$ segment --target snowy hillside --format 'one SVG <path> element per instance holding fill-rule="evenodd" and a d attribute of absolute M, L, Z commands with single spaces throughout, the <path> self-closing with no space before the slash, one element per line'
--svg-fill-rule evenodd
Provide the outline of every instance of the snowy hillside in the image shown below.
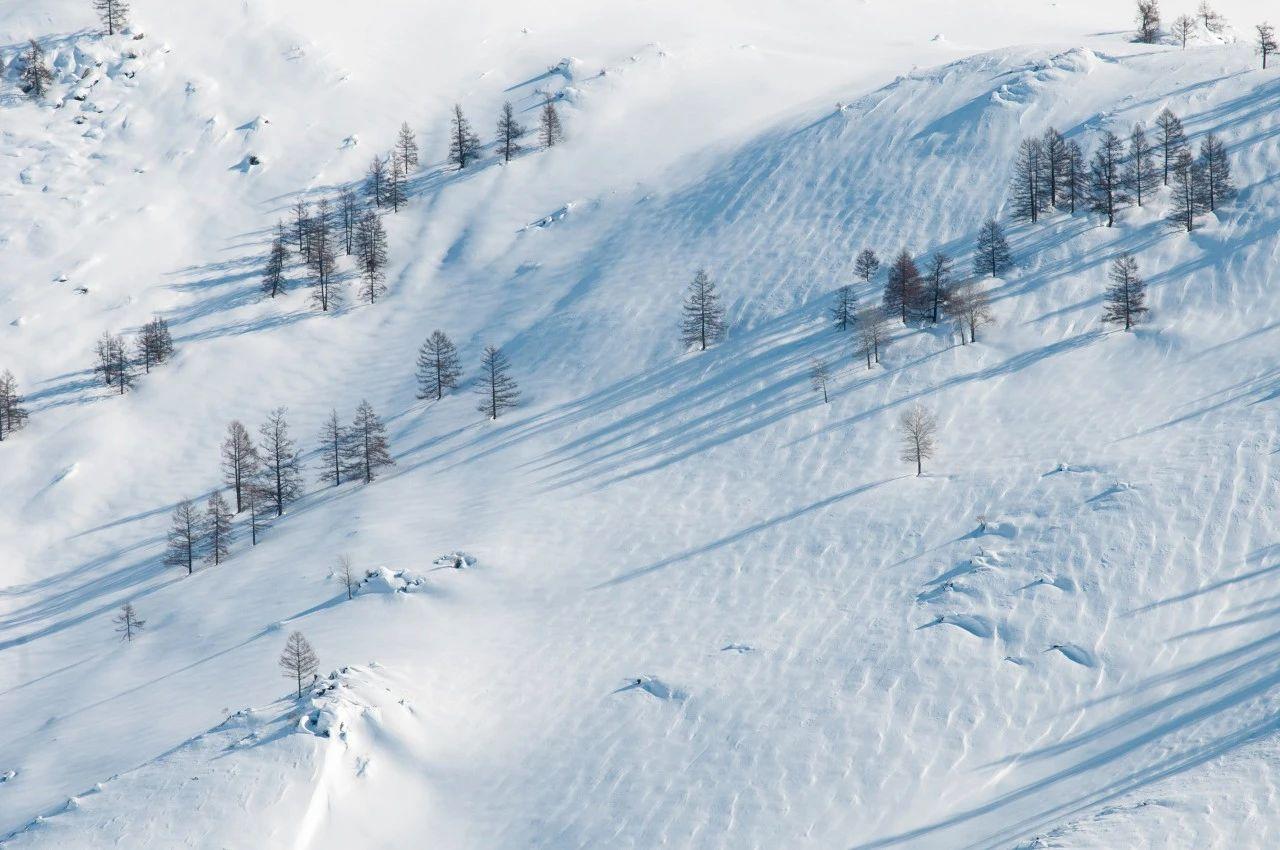
<path fill-rule="evenodd" d="M 202 4 L 133 0 L 131 30 L 103 37 L 87 0 L 0 4 L 0 371 L 13 370 L 31 418 L 0 447 L 0 844 L 17 847 L 493 848 L 1272 847 L 1280 837 L 1275 693 L 1280 683 L 1280 393 L 1273 271 L 1280 249 L 1280 70 L 1261 70 L 1249 42 L 1262 10 L 1243 0 L 1218 5 L 1235 29 L 1188 44 L 1134 44 L 1127 2 L 651 3 L 621 7 L 575 0 L 434 9 L 406 0 L 375 0 L 354 20 L 350 4 L 297 0 Z M 1188 234 L 1168 228 L 1169 190 L 1105 227 L 1094 214 L 1054 212 L 1033 225 L 1011 219 L 1007 192 L 1019 141 L 1053 126 L 1090 152 L 1106 129 L 1122 136 L 1167 108 L 1182 117 L 1193 146 L 1213 132 L 1225 142 L 1239 193 Z M 265 298 L 259 284 L 275 225 L 300 200 L 335 199 L 387 150 L 406 121 L 422 149 L 403 210 L 387 213 L 387 296 L 363 304 L 350 258 L 339 258 L 344 305 L 326 314 L 310 304 L 306 268 L 291 261 L 286 296 Z M 886 275 L 856 279 L 855 254 L 947 251 L 967 277 L 978 230 L 993 215 L 1007 226 L 1014 267 L 987 285 L 996 321 L 966 346 L 948 325 L 896 322 L 881 364 L 870 370 L 828 314 L 836 288 L 851 283 L 861 305 L 879 304 Z M 174 507 L 223 487 L 218 454 L 231 419 L 257 429 L 280 406 L 303 453 L 305 492 L 252 543 L 242 514 L 223 563 L 165 566 Z M 320 428 L 333 408 L 345 423 L 364 399 L 385 419 L 394 464 L 370 484 L 325 482 Z M 95 341 L 105 332 L 132 335 L 156 315 L 168 321 L 177 353 L 121 395 L 93 374 Z M 697 268 L 710 272 L 726 305 L 727 337 L 703 353 L 680 344 L 680 303 Z M 505 100 L 531 128 L 547 100 L 559 106 L 565 142 L 499 162 L 492 130 Z M 1149 285 L 1147 320 L 1128 333 L 1100 322 L 1110 266 L 1131 251 Z M 417 347 L 437 328 L 458 343 L 463 381 L 440 401 L 417 398 Z M 522 392 L 519 406 L 487 422 L 474 391 L 485 346 L 501 346 Z M 938 450 L 920 477 L 900 457 L 899 416 L 918 403 L 938 418 Z M 276 661 L 294 630 L 315 646 L 321 679 L 298 698 Z M 461 172 L 446 161 L 453 104 L 461 104 L 487 148 Z M 53 79 L 43 99 L 24 97 L 19 78 L 28 37 L 42 44 Z M 135 641 L 121 641 L 112 620 L 127 601 L 147 623 Z M 832 364 L 829 405 L 809 385 L 813 358 Z M 345 554 L 363 582 L 350 599 L 335 570 Z"/>

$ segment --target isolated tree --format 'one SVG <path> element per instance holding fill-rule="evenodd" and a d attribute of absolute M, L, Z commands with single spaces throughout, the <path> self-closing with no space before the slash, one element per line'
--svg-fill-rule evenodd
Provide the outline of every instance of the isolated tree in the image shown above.
<path fill-rule="evenodd" d="M 1256 34 L 1255 48 L 1261 57 L 1262 69 L 1266 69 L 1269 56 L 1277 51 L 1277 44 L 1274 27 L 1265 21 L 1255 26 Z"/>
<path fill-rule="evenodd" d="M 516 120 L 511 102 L 506 102 L 503 106 L 497 126 L 497 144 L 505 162 L 509 162 L 521 149 L 519 141 L 528 131 Z"/>
<path fill-rule="evenodd" d="M 259 430 L 260 440 L 258 453 L 263 465 L 262 486 L 277 516 L 281 516 L 286 506 L 296 500 L 301 494 L 302 469 L 295 445 L 289 434 L 285 408 L 281 407 L 272 411 Z"/>
<path fill-rule="evenodd" d="M 372 482 L 380 469 L 395 464 L 390 454 L 385 426 L 366 399 L 358 407 L 353 421 L 347 430 L 347 457 L 350 469 L 367 484 Z"/>
<path fill-rule="evenodd" d="M 142 361 L 145 367 L 145 371 L 149 373 L 151 366 L 162 364 L 172 356 L 174 349 L 172 338 L 167 322 L 161 317 L 157 316 L 142 326 L 136 345 L 138 359 Z"/>
<path fill-rule="evenodd" d="M 1143 126 L 1137 122 L 1131 131 L 1125 171 L 1125 184 L 1132 193 L 1138 207 L 1142 207 L 1144 196 L 1149 197 L 1154 190 L 1157 177 L 1154 153 Z"/>
<path fill-rule="evenodd" d="M 1046 204 L 1043 192 L 1044 182 L 1044 155 L 1041 140 L 1034 138 L 1026 138 L 1021 142 L 1014 166 L 1014 172 L 1010 192 L 1010 201 L 1012 213 L 1015 218 L 1035 223 Z"/>
<path fill-rule="evenodd" d="M 361 219 L 357 229 L 356 242 L 356 252 L 358 268 L 361 278 L 360 295 L 367 302 L 371 304 L 386 292 L 385 279 L 385 272 L 388 262 L 387 239 L 381 218 L 376 212 L 369 209 Z"/>
<path fill-rule="evenodd" d="M 108 35 L 114 35 L 128 27 L 129 5 L 123 0 L 93 0 L 93 5 L 99 16 Z"/>
<path fill-rule="evenodd" d="M 951 284 L 952 260 L 946 253 L 939 251 L 931 255 L 927 262 L 924 278 L 924 305 L 929 314 L 929 318 L 932 324 L 938 323 L 948 297 Z"/>
<path fill-rule="evenodd" d="M 286 291 L 287 283 L 285 276 L 285 269 L 288 257 L 285 239 L 283 222 L 277 222 L 277 232 L 271 243 L 264 266 L 261 285 L 263 292 L 273 299 Z"/>
<path fill-rule="evenodd" d="M 491 420 L 496 420 L 501 413 L 518 404 L 519 391 L 515 382 L 509 375 L 509 360 L 500 349 L 491 345 L 486 347 L 482 358 L 481 373 L 476 392 L 482 398 L 477 408 Z"/>
<path fill-rule="evenodd" d="M 903 324 L 907 323 L 912 314 L 919 310 L 922 300 L 923 291 L 919 271 L 909 251 L 903 249 L 889 269 L 883 297 L 883 301 L 886 311 L 900 315 Z"/>
<path fill-rule="evenodd" d="M 1066 165 L 1064 191 L 1066 201 L 1070 214 L 1074 216 L 1078 208 L 1083 205 L 1087 196 L 1087 180 L 1088 170 L 1085 163 L 1083 151 L 1078 142 L 1072 140 L 1067 142 L 1066 153 Z"/>
<path fill-rule="evenodd" d="M 130 602 L 125 602 L 120 609 L 120 613 L 111 621 L 116 624 L 115 631 L 121 634 L 121 639 L 130 643 L 144 627 L 146 622 L 138 617 L 134 608 Z"/>
<path fill-rule="evenodd" d="M 1196 216 L 1203 211 L 1202 204 L 1205 193 L 1203 185 L 1204 181 L 1202 171 L 1187 149 L 1183 149 L 1178 154 L 1172 169 L 1172 194 L 1170 210 L 1166 220 L 1173 226 L 1191 233 L 1194 229 Z"/>
<path fill-rule="evenodd" d="M 359 582 L 353 567 L 351 558 L 344 554 L 339 556 L 335 567 L 334 574 L 338 580 L 344 587 L 348 600 L 353 599 L 354 591 L 359 587 Z"/>
<path fill-rule="evenodd" d="M 205 561 L 216 566 L 228 556 L 230 542 L 232 514 L 220 491 L 214 490 L 207 501 L 204 520 L 204 536 L 206 553 Z"/>
<path fill-rule="evenodd" d="M 1113 132 L 1106 131 L 1094 155 L 1091 167 L 1090 187 L 1091 203 L 1093 210 L 1106 218 L 1107 227 L 1113 227 L 1116 213 L 1120 206 L 1128 200 L 1124 190 L 1124 154 L 1122 142 Z"/>
<path fill-rule="evenodd" d="M 1143 43 L 1152 44 L 1158 40 L 1160 31 L 1160 15 L 1158 5 L 1158 0 L 1137 0 L 1136 20 L 1138 25 L 1136 40 Z"/>
<path fill-rule="evenodd" d="M 340 194 L 339 199 L 338 216 L 344 248 L 344 253 L 349 256 L 353 254 L 355 235 L 359 217 L 359 204 L 355 193 L 348 189 L 343 189 Z"/>
<path fill-rule="evenodd" d="M 1064 193 L 1068 163 L 1068 149 L 1066 139 L 1055 128 L 1048 128 L 1043 135 L 1041 141 L 1041 154 L 1042 191 L 1043 201 L 1046 207 L 1057 207 Z"/>
<path fill-rule="evenodd" d="M 405 186 L 406 171 L 398 153 L 394 151 L 389 157 L 390 167 L 387 180 L 387 204 L 392 207 L 392 211 L 398 213 L 400 207 L 406 203 Z"/>
<path fill-rule="evenodd" d="M 840 287 L 835 291 L 834 298 L 830 313 L 837 331 L 842 333 L 849 330 L 856 318 L 857 302 L 851 286 L 846 285 Z"/>
<path fill-rule="evenodd" d="M 1175 38 L 1180 44 L 1181 48 L 1185 50 L 1190 39 L 1194 36 L 1196 25 L 1196 19 L 1187 15 L 1182 15 L 1174 20 L 1172 27 L 1172 33 Z"/>
<path fill-rule="evenodd" d="M 193 572 L 201 537 L 200 518 L 197 510 L 189 500 L 184 500 L 177 505 L 172 515 L 171 525 L 167 539 L 166 565 L 184 567 L 189 575 Z"/>
<path fill-rule="evenodd" d="M 28 416 L 27 410 L 23 407 L 24 399 L 19 393 L 16 379 L 11 371 L 6 370 L 0 373 L 0 441 L 22 428 L 26 423 Z"/>
<path fill-rule="evenodd" d="M 365 185 L 365 191 L 367 198 L 374 206 L 379 207 L 384 203 L 386 187 L 387 171 L 387 162 L 379 156 L 375 155 L 371 160 L 366 172 Z"/>
<path fill-rule="evenodd" d="M 563 141 L 564 137 L 561 122 L 553 101 L 548 100 L 542 110 L 539 123 L 539 138 L 542 145 L 549 148 Z"/>
<path fill-rule="evenodd" d="M 244 510 L 248 491 L 253 488 L 261 470 L 261 460 L 248 431 L 240 421 L 234 420 L 228 424 L 226 437 L 221 448 L 221 465 L 224 483 L 234 492 L 237 515 Z"/>
<path fill-rule="evenodd" d="M 1211 212 L 1215 212 L 1219 204 L 1235 195 L 1235 189 L 1231 173 L 1231 169 L 1225 146 L 1215 134 L 1210 133 L 1201 144 L 1199 161 L 1202 177 L 1203 196 L 1202 201 L 1204 208 Z"/>
<path fill-rule="evenodd" d="M 923 461 L 933 457 L 936 450 L 936 442 L 937 422 L 933 415 L 922 405 L 916 404 L 900 416 L 898 425 L 902 443 L 901 459 L 905 462 L 916 464 L 917 476 L 923 475 Z"/>
<path fill-rule="evenodd" d="M 1169 185 L 1173 165 L 1176 161 L 1180 152 L 1187 149 L 1187 142 L 1182 122 L 1172 111 L 1165 108 L 1156 119 L 1156 124 L 1158 132 L 1156 142 L 1159 147 L 1164 184 Z"/>
<path fill-rule="evenodd" d="M 342 483 L 348 452 L 349 435 L 347 430 L 340 422 L 335 408 L 323 423 L 319 441 L 319 447 L 322 463 L 318 479 L 322 482 L 332 481 L 334 487 Z"/>
<path fill-rule="evenodd" d="M 321 199 L 309 226 L 309 238 L 308 267 L 311 274 L 312 294 L 311 302 L 325 312 L 341 303 L 341 290 L 336 280 L 337 270 L 336 241 L 332 228 L 332 213 L 327 199 Z"/>
<path fill-rule="evenodd" d="M 810 364 L 809 375 L 812 388 L 822 393 L 824 404 L 829 404 L 828 386 L 831 378 L 830 369 L 826 361 L 819 358 L 813 358 Z"/>
<path fill-rule="evenodd" d="M 399 131 L 395 146 L 396 152 L 399 156 L 402 165 L 407 173 L 410 169 L 418 167 L 419 161 L 419 150 L 414 132 L 408 123 L 404 121 Z"/>
<path fill-rule="evenodd" d="M 28 42 L 28 48 L 23 57 L 23 66 L 19 76 L 24 90 L 34 101 L 44 97 L 53 81 L 53 74 L 45 63 L 43 48 L 33 39 Z"/>
<path fill-rule="evenodd" d="M 855 274 L 865 282 L 869 282 L 879 269 L 881 264 L 876 252 L 870 249 L 864 249 L 856 256 L 854 267 Z"/>
<path fill-rule="evenodd" d="M 1125 332 L 1130 330 L 1148 311 L 1145 305 L 1146 286 L 1139 274 L 1137 260 L 1130 254 L 1124 253 L 1114 261 L 1109 276 L 1112 282 L 1107 288 L 1104 305 L 1103 322 L 1115 324 L 1123 324 Z"/>
<path fill-rule="evenodd" d="M 869 306 L 859 312 L 857 324 L 858 339 L 857 346 L 860 355 L 865 358 L 868 370 L 872 368 L 873 362 L 879 364 L 881 351 L 888 346 L 887 316 L 884 310 L 877 306 Z"/>
<path fill-rule="evenodd" d="M 1201 0 L 1196 15 L 1200 22 L 1208 33 L 1216 35 L 1221 34 L 1226 25 L 1225 18 L 1212 8 L 1207 0 Z"/>
<path fill-rule="evenodd" d="M 980 276 L 999 277 L 1010 267 L 1012 260 L 1010 249 L 1002 227 L 996 219 L 990 219 L 979 229 L 974 258 L 974 272 Z"/>
<path fill-rule="evenodd" d="M 278 661 L 285 677 L 295 682 L 297 698 L 301 699 L 303 682 L 314 676 L 318 669 L 318 658 L 314 650 L 300 631 L 294 631 L 289 635 L 284 649 Z"/>
<path fill-rule="evenodd" d="M 436 328 L 419 349 L 417 360 L 418 399 L 434 398 L 440 401 L 445 390 L 456 388 L 461 369 L 456 348 L 450 339 L 443 331 Z"/>
<path fill-rule="evenodd" d="M 954 288 L 946 304 L 947 314 L 958 328 L 962 345 L 971 342 L 976 342 L 977 329 L 995 320 L 991 310 L 988 292 L 975 281 L 967 281 Z"/>
<path fill-rule="evenodd" d="M 710 344 L 722 338 L 725 329 L 724 320 L 724 310 L 713 282 L 701 267 L 696 273 L 688 288 L 682 311 L 682 340 L 686 348 L 696 343 L 705 351 Z"/>
<path fill-rule="evenodd" d="M 296 243 L 298 254 L 306 261 L 309 255 L 308 244 L 310 221 L 310 214 L 309 205 L 303 198 L 298 198 L 292 207 L 293 217 L 292 227 L 293 231 L 293 238 Z"/>
<path fill-rule="evenodd" d="M 450 131 L 450 144 L 448 160 L 456 165 L 459 170 L 465 169 L 468 164 L 479 157 L 480 151 L 480 141 L 462 112 L 460 105 L 455 104 Z"/>

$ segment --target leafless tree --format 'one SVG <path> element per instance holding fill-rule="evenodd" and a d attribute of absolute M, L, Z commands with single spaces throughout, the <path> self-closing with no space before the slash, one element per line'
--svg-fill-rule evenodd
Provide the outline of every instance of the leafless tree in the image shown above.
<path fill-rule="evenodd" d="M 301 698 L 304 681 L 315 675 L 318 669 L 318 658 L 314 650 L 301 632 L 295 630 L 289 636 L 278 663 L 285 677 L 295 682 L 297 698 Z"/>
<path fill-rule="evenodd" d="M 224 482 L 234 491 L 236 504 L 236 514 L 244 510 L 245 491 L 252 486 L 260 470 L 261 461 L 249 433 L 243 424 L 237 420 L 233 420 L 227 427 L 227 436 L 222 445 L 221 460 Z"/>
<path fill-rule="evenodd" d="M 128 20 L 129 8 L 127 3 L 122 0 L 93 0 L 94 9 L 98 12 L 100 18 L 109 35 L 114 35 L 128 27 Z"/>
<path fill-rule="evenodd" d="M 5 370 L 0 375 L 0 441 L 23 427 L 28 417 L 28 412 L 23 406 L 24 400 L 18 390 L 17 382 L 12 372 Z"/>
<path fill-rule="evenodd" d="M 408 123 L 404 121 L 399 131 L 396 143 L 396 151 L 400 158 L 401 163 L 407 172 L 419 164 L 419 151 L 414 132 Z"/>
<path fill-rule="evenodd" d="M 719 300 L 714 283 L 703 269 L 698 269 L 693 280 L 689 286 L 683 308 L 682 339 L 686 347 L 698 343 L 700 350 L 706 350 L 709 344 L 719 340 L 724 334 L 724 310 Z"/>
<path fill-rule="evenodd" d="M 881 351 L 888 346 L 887 316 L 882 307 L 870 306 L 859 312 L 857 321 L 858 341 L 858 350 L 865 359 L 869 370 L 874 363 L 879 364 Z"/>
<path fill-rule="evenodd" d="M 994 317 L 990 307 L 989 294 L 975 281 L 967 281 L 954 288 L 946 305 L 947 313 L 959 330 L 961 343 L 976 342 L 977 329 L 993 322 Z"/>
<path fill-rule="evenodd" d="M 120 613 L 112 619 L 116 626 L 115 631 L 121 634 L 121 639 L 127 642 L 131 642 L 139 631 L 144 627 L 146 621 L 138 618 L 131 602 L 126 602 L 121 606 Z"/>
<path fill-rule="evenodd" d="M 818 358 L 813 358 L 810 365 L 809 376 L 813 389 L 822 393 L 824 404 L 829 403 L 828 388 L 831 376 L 829 367 L 825 360 Z"/>
<path fill-rule="evenodd" d="M 875 251 L 870 249 L 864 249 L 856 256 L 854 267 L 855 274 L 865 282 L 869 282 L 879 269 L 881 264 L 879 259 Z"/>
<path fill-rule="evenodd" d="M 1158 0 L 1137 0 L 1136 17 L 1138 28 L 1136 40 L 1148 44 L 1154 43 L 1159 39 L 1160 25 L 1160 16 L 1158 4 Z"/>
<path fill-rule="evenodd" d="M 516 383 L 509 375 L 509 362 L 505 354 L 497 347 L 491 345 L 486 347 L 482 358 L 481 375 L 475 390 L 482 400 L 477 408 L 491 420 L 496 420 L 500 414 L 518 403 L 519 393 Z"/>
<path fill-rule="evenodd" d="M 549 148 L 563 141 L 564 137 L 561 122 L 553 101 L 549 100 L 545 103 L 540 117 L 539 128 L 539 137 L 543 146 Z"/>
<path fill-rule="evenodd" d="M 197 510 L 189 500 L 184 500 L 177 505 L 172 516 L 172 523 L 168 535 L 165 563 L 170 566 L 185 567 L 189 576 L 193 571 L 200 539 L 200 520 Z"/>
<path fill-rule="evenodd" d="M 1277 51 L 1277 42 L 1274 27 L 1265 21 L 1255 26 L 1256 34 L 1255 48 L 1261 57 L 1262 69 L 1266 70 L 1269 56 Z"/>
<path fill-rule="evenodd" d="M 207 501 L 204 522 L 204 532 L 206 553 L 205 561 L 216 566 L 229 555 L 232 514 L 220 491 L 214 490 Z"/>
<path fill-rule="evenodd" d="M 349 601 L 353 598 L 355 589 L 359 586 L 359 582 L 353 568 L 351 558 L 347 555 L 343 554 L 338 557 L 337 563 L 335 569 L 335 575 L 339 582 L 343 585 Z"/>
<path fill-rule="evenodd" d="M 1130 254 L 1126 253 L 1115 259 L 1109 274 L 1112 283 L 1107 288 L 1102 321 L 1114 324 L 1123 324 L 1125 331 L 1129 331 L 1149 309 L 1145 307 L 1146 286 L 1139 274 L 1137 260 Z"/>
<path fill-rule="evenodd" d="M 22 58 L 23 66 L 19 76 L 25 91 L 34 101 L 43 98 L 53 81 L 53 74 L 45 63 L 43 48 L 33 38 Z"/>
<path fill-rule="evenodd" d="M 443 331 L 436 329 L 423 343 L 418 354 L 416 375 L 419 387 L 417 394 L 418 399 L 434 398 L 439 401 L 446 389 L 456 388 L 461 371 L 456 347 Z"/>
<path fill-rule="evenodd" d="M 1185 50 L 1190 39 L 1194 36 L 1196 25 L 1196 20 L 1192 17 L 1187 15 L 1183 15 L 1176 18 L 1172 26 L 1172 32 L 1174 36 L 1178 41 L 1183 49 Z"/>
<path fill-rule="evenodd" d="M 899 429 L 902 441 L 902 461 L 916 464 L 918 477 L 923 474 L 923 462 L 933 457 L 936 449 L 937 422 L 933 415 L 921 404 L 916 404 L 899 418 Z"/>

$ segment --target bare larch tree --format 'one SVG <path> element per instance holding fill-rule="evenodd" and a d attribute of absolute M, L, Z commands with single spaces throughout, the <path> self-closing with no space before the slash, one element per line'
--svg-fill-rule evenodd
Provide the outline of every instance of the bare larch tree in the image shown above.
<path fill-rule="evenodd" d="M 301 698 L 303 684 L 315 675 L 318 669 L 318 658 L 314 650 L 300 631 L 294 631 L 289 636 L 278 663 L 285 677 L 295 683 L 297 698 Z"/>
<path fill-rule="evenodd" d="M 418 399 L 434 398 L 440 401 L 445 390 L 456 388 L 461 372 L 457 350 L 453 343 L 443 331 L 436 329 L 423 343 L 418 353 L 417 361 Z"/>
<path fill-rule="evenodd" d="M 475 389 L 481 400 L 477 409 L 492 420 L 496 420 L 501 413 L 518 404 L 519 394 L 518 387 L 509 374 L 509 361 L 505 354 L 497 347 L 491 345 L 486 347 L 482 359 L 480 378 Z"/>
<path fill-rule="evenodd" d="M 899 420 L 899 427 L 902 443 L 901 459 L 905 462 L 916 464 L 917 476 L 923 475 L 923 462 L 933 457 L 936 449 L 937 422 L 933 415 L 922 405 L 917 404 L 903 413 Z"/>

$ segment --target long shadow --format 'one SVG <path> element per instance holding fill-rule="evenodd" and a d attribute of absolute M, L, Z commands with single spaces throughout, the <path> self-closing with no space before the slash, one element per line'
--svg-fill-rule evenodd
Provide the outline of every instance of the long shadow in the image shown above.
<path fill-rule="evenodd" d="M 868 492 L 888 483 L 910 477 L 903 475 L 857 486 L 821 499 L 803 507 L 751 525 L 734 533 L 719 538 L 706 544 L 664 558 L 651 564 L 628 571 L 591 587 L 592 591 L 603 589 L 636 580 L 692 558 L 712 552 L 766 530 L 778 526 Z"/>

